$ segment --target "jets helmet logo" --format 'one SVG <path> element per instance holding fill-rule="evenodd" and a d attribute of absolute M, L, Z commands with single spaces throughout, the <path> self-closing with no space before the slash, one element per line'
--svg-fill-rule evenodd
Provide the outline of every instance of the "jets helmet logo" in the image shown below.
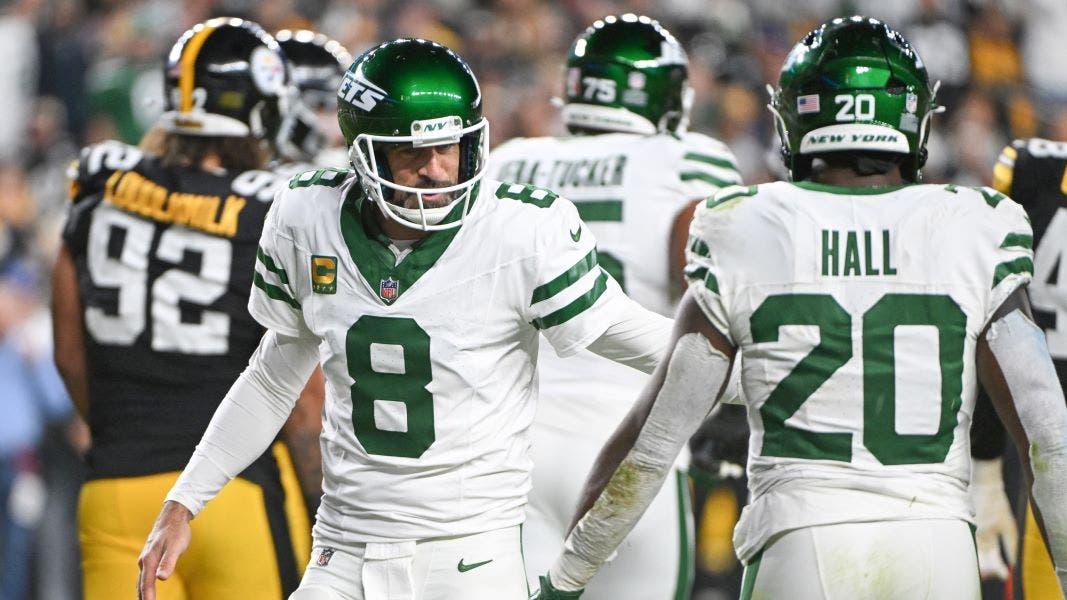
<path fill-rule="evenodd" d="M 374 109 L 379 101 L 387 97 L 387 93 L 379 87 L 360 76 L 351 72 L 346 72 L 338 92 L 338 97 L 342 100 L 368 112 Z"/>

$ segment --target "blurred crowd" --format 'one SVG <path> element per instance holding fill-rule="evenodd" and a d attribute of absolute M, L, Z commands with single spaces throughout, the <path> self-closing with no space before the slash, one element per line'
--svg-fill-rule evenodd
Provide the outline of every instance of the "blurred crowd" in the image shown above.
<path fill-rule="evenodd" d="M 941 81 L 938 99 L 949 110 L 935 119 L 926 179 L 970 185 L 985 184 L 999 149 L 1013 138 L 1037 135 L 1067 141 L 1067 2 L 1059 0 L 445 0 L 0 0 L 0 221 L 0 469 L 0 599 L 21 600 L 31 588 L 34 597 L 54 599 L 75 597 L 72 512 L 78 474 L 76 455 L 86 443 L 50 361 L 47 301 L 49 275 L 66 210 L 66 169 L 80 146 L 112 138 L 135 144 L 162 109 L 162 57 L 180 33 L 195 23 L 217 15 L 242 16 L 259 22 L 268 30 L 309 27 L 337 39 L 355 55 L 384 39 L 403 36 L 430 38 L 452 47 L 469 61 L 480 81 L 494 145 L 512 137 L 558 134 L 562 131 L 553 100 L 562 89 L 562 65 L 573 37 L 599 16 L 634 11 L 660 19 L 687 47 L 696 102 L 690 128 L 725 140 L 735 153 L 747 184 L 783 176 L 766 104 L 765 83 L 773 82 L 790 47 L 818 22 L 837 15 L 860 14 L 881 18 L 902 31 L 926 61 L 932 79 Z M 31 577 L 37 557 L 51 563 Z"/>

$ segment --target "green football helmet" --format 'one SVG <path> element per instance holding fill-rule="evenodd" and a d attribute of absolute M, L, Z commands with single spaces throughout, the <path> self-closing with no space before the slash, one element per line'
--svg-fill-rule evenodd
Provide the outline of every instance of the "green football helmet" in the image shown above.
<path fill-rule="evenodd" d="M 344 75 L 338 91 L 338 120 L 349 151 L 349 157 L 369 198 L 376 202 L 386 216 L 406 226 L 429 231 L 458 227 L 469 210 L 475 187 L 484 175 L 488 150 L 488 125 L 482 114 L 482 99 L 479 86 L 467 63 L 451 50 L 437 43 L 420 39 L 400 39 L 375 46 L 355 60 Z M 409 187 L 393 182 L 386 158 L 386 148 L 391 144 L 410 144 L 416 148 L 459 144 L 460 154 L 459 178 L 455 185 L 438 188 Z M 440 193 L 453 194 L 451 201 L 443 207 L 426 208 L 422 196 Z M 406 208 L 391 201 L 397 191 L 416 194 L 419 208 Z M 458 219 L 444 219 L 462 201 L 463 207 Z"/>
<path fill-rule="evenodd" d="M 807 34 L 791 51 L 782 67 L 777 90 L 767 86 L 772 98 L 768 107 L 774 115 L 784 161 L 794 182 L 810 176 L 812 156 L 834 152 L 863 151 L 908 155 L 899 167 L 906 180 L 919 182 L 925 158 L 931 114 L 944 110 L 935 101 L 938 84 L 930 85 L 923 61 L 901 34 L 877 19 L 855 16 L 830 20 Z"/>
<path fill-rule="evenodd" d="M 563 121 L 571 131 L 588 130 L 648 134 L 663 132 L 681 134 L 687 127 L 693 94 L 688 84 L 688 59 L 680 43 L 656 21 L 644 16 L 625 14 L 621 16 L 608 16 L 586 29 L 572 45 L 566 64 Z"/>

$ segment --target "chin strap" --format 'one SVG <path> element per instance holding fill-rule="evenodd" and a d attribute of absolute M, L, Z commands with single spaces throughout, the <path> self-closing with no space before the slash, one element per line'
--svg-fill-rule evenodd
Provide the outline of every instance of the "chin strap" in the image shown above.
<path fill-rule="evenodd" d="M 424 215 L 427 224 L 432 225 L 436 225 L 443 221 L 451 211 L 457 202 L 462 201 L 462 195 L 461 197 L 444 206 L 435 208 L 426 208 L 421 210 L 418 208 L 407 208 L 394 205 L 390 206 L 400 217 L 415 224 L 421 224 Z"/>

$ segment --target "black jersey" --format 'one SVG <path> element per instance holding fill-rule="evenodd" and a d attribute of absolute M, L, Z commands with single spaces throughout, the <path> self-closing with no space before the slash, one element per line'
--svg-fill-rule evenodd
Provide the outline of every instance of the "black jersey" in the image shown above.
<path fill-rule="evenodd" d="M 1036 322 L 1045 330 L 1049 348 L 1061 382 L 1067 384 L 1067 143 L 1033 138 L 1024 140 L 1017 140 L 1003 150 L 994 169 L 994 187 L 1011 197 L 1025 208 L 1031 219 L 1034 237 L 1034 274 L 1029 289 Z"/>
<path fill-rule="evenodd" d="M 115 142 L 107 142 L 84 149 L 71 174 L 72 205 L 63 238 L 75 262 L 84 319 L 90 404 L 89 424 L 94 442 L 88 458 L 91 478 L 133 476 L 183 469 L 222 398 L 247 364 L 264 331 L 246 312 L 258 242 L 275 186 L 285 181 L 267 171 L 211 172 L 189 167 L 164 167 L 157 158 L 144 155 L 138 148 Z"/>

